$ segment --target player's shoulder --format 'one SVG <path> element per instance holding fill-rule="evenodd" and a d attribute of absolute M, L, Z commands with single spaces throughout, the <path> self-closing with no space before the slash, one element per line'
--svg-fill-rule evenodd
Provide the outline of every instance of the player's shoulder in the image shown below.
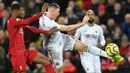
<path fill-rule="evenodd" d="M 38 22 L 41 22 L 44 23 L 42 22 L 46 23 L 50 23 L 54 20 L 52 20 L 48 17 L 44 15 L 43 15 L 40 17 L 40 21 Z"/>
<path fill-rule="evenodd" d="M 45 20 L 45 16 L 43 15 L 39 18 L 41 20 L 39 21 Z"/>
<path fill-rule="evenodd" d="M 97 27 L 96 28 L 102 29 L 100 25 L 96 24 L 93 24 Z"/>
<path fill-rule="evenodd" d="M 7 20 L 9 21 L 16 20 L 16 18 L 11 17 Z"/>
<path fill-rule="evenodd" d="M 97 24 L 95 24 L 97 30 L 98 28 L 99 32 L 102 32 L 103 30 L 101 26 Z"/>
<path fill-rule="evenodd" d="M 40 18 L 40 19 L 49 20 L 51 19 L 43 14 Z"/>
<path fill-rule="evenodd" d="M 20 18 L 16 18 L 10 17 L 8 20 L 8 22 L 15 22 L 21 20 Z"/>
<path fill-rule="evenodd" d="M 94 26 L 99 27 L 101 26 L 97 24 L 93 24 L 95 25 Z"/>

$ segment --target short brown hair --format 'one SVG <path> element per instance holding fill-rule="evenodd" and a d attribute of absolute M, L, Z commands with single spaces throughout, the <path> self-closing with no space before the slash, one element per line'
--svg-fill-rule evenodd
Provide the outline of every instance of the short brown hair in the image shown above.
<path fill-rule="evenodd" d="M 50 9 L 50 7 L 59 8 L 60 10 L 60 6 L 59 5 L 55 3 L 51 3 L 49 6 Z"/>

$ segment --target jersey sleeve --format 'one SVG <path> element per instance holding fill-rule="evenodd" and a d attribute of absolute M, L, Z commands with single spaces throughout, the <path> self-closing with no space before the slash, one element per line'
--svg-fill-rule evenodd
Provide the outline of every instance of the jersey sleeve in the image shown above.
<path fill-rule="evenodd" d="M 104 46 L 106 44 L 105 37 L 104 37 L 102 28 L 100 26 L 99 30 L 100 28 L 99 40 L 101 45 Z"/>
<path fill-rule="evenodd" d="M 42 30 L 34 27 L 27 26 L 23 26 L 23 29 L 25 29 L 31 32 L 36 33 L 47 34 L 47 31 L 46 30 Z"/>
<path fill-rule="evenodd" d="M 41 17 L 40 17 L 39 21 L 39 25 L 40 29 L 48 30 L 54 28 L 55 27 L 59 29 L 61 27 L 54 21 L 43 18 L 45 17 L 43 16 Z"/>
<path fill-rule="evenodd" d="M 81 35 L 80 29 L 77 29 L 75 35 L 74 36 L 78 39 L 80 39 Z"/>
<path fill-rule="evenodd" d="M 53 27 L 57 27 L 55 28 L 60 29 L 60 25 L 54 21 L 54 25 L 56 26 Z"/>
<path fill-rule="evenodd" d="M 42 13 L 38 13 L 40 14 L 35 14 L 35 15 L 26 19 L 16 19 L 16 24 L 15 22 L 14 27 L 26 25 L 36 21 L 41 15 L 42 17 Z"/>

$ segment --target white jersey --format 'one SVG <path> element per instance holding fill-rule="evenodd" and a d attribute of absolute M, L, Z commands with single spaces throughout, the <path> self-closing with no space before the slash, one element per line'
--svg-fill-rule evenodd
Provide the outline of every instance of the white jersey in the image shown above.
<path fill-rule="evenodd" d="M 57 68 L 61 68 L 59 67 L 63 66 L 63 51 L 68 50 L 72 50 L 74 46 L 75 40 L 76 39 L 74 39 L 70 36 L 62 33 L 59 31 L 57 32 L 55 32 L 55 33 L 50 36 L 52 37 L 50 37 L 46 34 L 41 34 L 41 35 L 43 39 L 43 45 L 44 49 L 47 42 L 48 46 L 48 49 L 51 56 L 51 58 L 52 58 L 54 63 L 52 64 Z M 49 30 L 53 28 L 54 27 L 58 27 L 56 28 L 60 29 L 60 25 L 58 25 L 53 19 L 52 21 L 49 17 L 42 15 L 44 16 L 40 17 L 39 23 L 40 25 L 40 29 L 47 30 Z M 48 40 L 49 38 L 49 42 Z"/>
<path fill-rule="evenodd" d="M 96 47 L 98 44 L 99 42 L 103 47 L 105 44 L 105 40 L 103 35 L 103 31 L 101 27 L 99 25 L 95 24 L 93 25 L 95 26 L 88 26 L 87 24 L 78 29 L 77 30 L 75 34 L 75 36 L 76 38 L 82 40 L 80 41 L 87 45 L 91 45 Z M 87 73 L 101 73 L 100 63 L 100 59 L 99 56 L 97 56 L 87 52 L 83 52 L 83 54 L 80 54 L 81 62 L 84 68 Z"/>
<path fill-rule="evenodd" d="M 39 24 L 40 24 L 39 28 L 41 29 L 48 30 L 53 29 L 51 28 L 55 27 L 59 29 L 60 27 L 56 22 L 48 17 L 43 15 L 44 16 L 40 17 Z M 41 36 L 42 36 L 44 40 L 43 41 L 43 46 L 45 46 L 45 44 L 48 40 L 49 38 L 51 42 L 51 43 L 55 43 L 57 41 L 61 40 L 61 36 L 62 32 L 61 34 L 59 30 L 58 32 L 55 32 L 51 37 L 50 39 L 47 34 L 41 34 Z"/>
<path fill-rule="evenodd" d="M 81 27 L 82 28 L 77 29 L 75 36 L 76 38 L 80 39 L 83 43 L 88 44 L 94 46 L 98 46 L 96 45 L 100 42 L 103 47 L 105 44 L 105 40 L 103 35 L 103 31 L 101 27 L 99 25 L 95 24 L 93 25 L 95 26 L 88 26 L 87 24 Z"/>

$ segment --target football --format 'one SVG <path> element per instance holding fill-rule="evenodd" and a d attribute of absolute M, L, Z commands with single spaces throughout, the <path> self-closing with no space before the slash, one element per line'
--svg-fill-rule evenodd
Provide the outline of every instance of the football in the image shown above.
<path fill-rule="evenodd" d="M 111 57 L 112 57 L 119 54 L 119 48 L 115 43 L 111 43 L 107 45 L 105 49 L 106 54 Z"/>

